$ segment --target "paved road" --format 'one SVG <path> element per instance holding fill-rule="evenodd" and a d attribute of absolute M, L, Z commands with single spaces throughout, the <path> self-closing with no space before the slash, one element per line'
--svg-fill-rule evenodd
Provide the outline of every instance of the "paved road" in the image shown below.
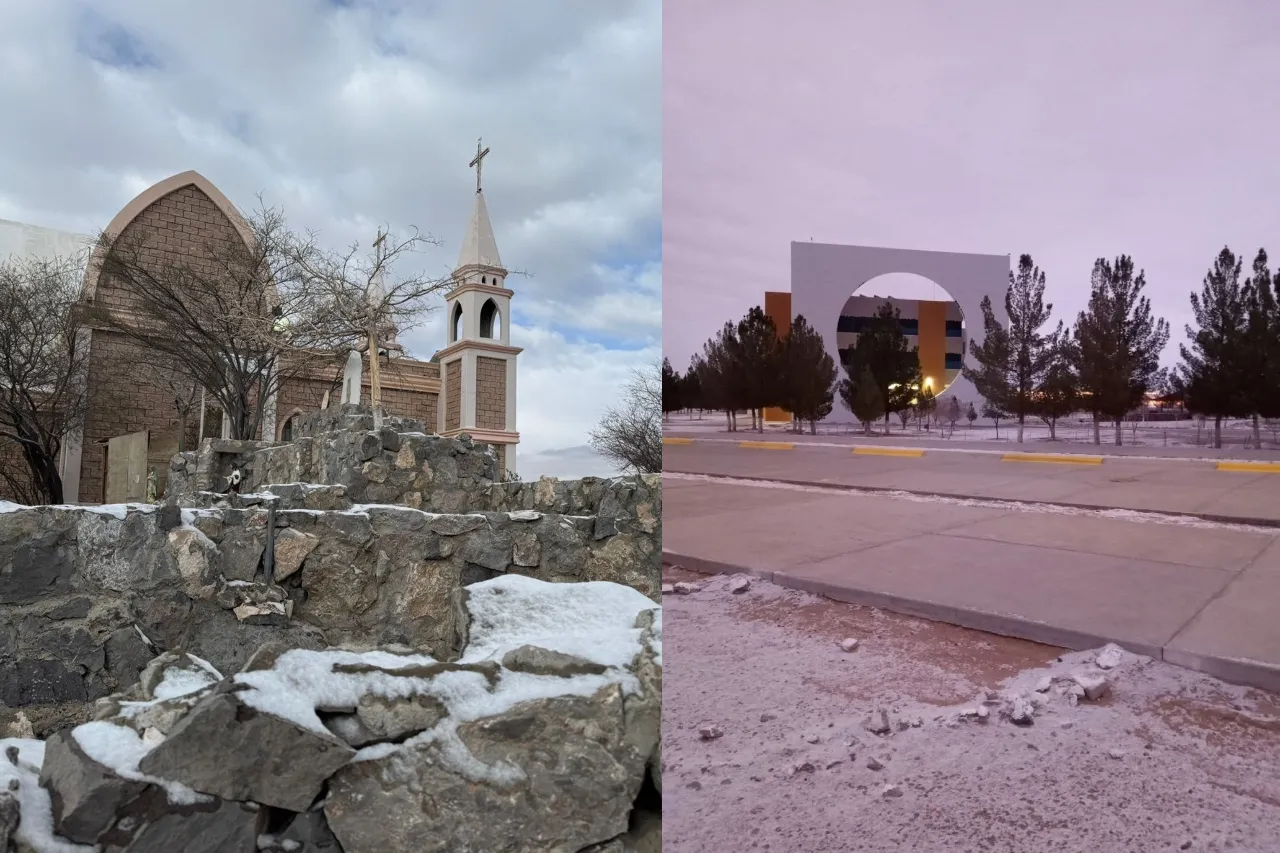
<path fill-rule="evenodd" d="M 750 570 L 787 586 L 988 631 L 1079 649 L 1111 642 L 1230 680 L 1280 692 L 1280 529 L 1200 522 L 1164 523 L 1122 513 L 1037 506 L 973 505 L 954 500 L 858 494 L 824 487 L 780 487 L 675 474 L 664 479 L 664 554 L 668 560 L 702 571 Z M 1129 462 L 1096 466 L 1041 465 L 962 455 L 917 459 L 866 458 L 818 451 L 759 451 L 697 445 L 665 448 L 667 469 L 913 489 L 1031 500 L 1096 500 L 1099 506 L 1176 511 L 1232 511 L 1280 518 L 1280 475 L 1231 475 L 1203 466 Z"/>
<path fill-rule="evenodd" d="M 784 480 L 879 489 L 899 489 L 929 493 L 1010 500 L 1045 501 L 1101 507 L 1203 515 L 1211 517 L 1280 523 L 1280 473 L 1237 472 L 1218 470 L 1216 462 L 1105 456 L 1101 464 L 1059 464 L 1003 461 L 1003 452 L 924 449 L 920 458 L 855 455 L 849 446 L 797 443 L 792 450 L 745 449 L 736 442 L 702 437 L 690 445 L 664 446 L 664 470 L 669 471 Z"/>

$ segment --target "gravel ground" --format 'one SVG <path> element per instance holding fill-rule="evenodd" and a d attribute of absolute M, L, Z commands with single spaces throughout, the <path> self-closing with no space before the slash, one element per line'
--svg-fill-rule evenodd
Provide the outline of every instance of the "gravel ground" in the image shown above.
<path fill-rule="evenodd" d="M 1054 853 L 1205 850 L 1273 853 L 1280 850 L 1280 698 L 1124 652 L 1118 665 L 1104 671 L 1095 660 L 1099 650 L 1077 653 L 822 599 L 752 579 L 747 592 L 731 593 L 734 577 L 709 579 L 667 566 L 666 582 L 697 582 L 700 592 L 664 595 L 664 850 L 668 853 L 878 851 Z M 1111 690 L 1096 702 L 1070 695 L 1073 674 L 1106 676 Z M 1016 698 L 1032 704 L 1032 724 L 1018 726 L 1007 716 Z M 883 708 L 892 732 L 875 735 L 865 723 Z M 844 638 L 858 638 L 856 651 L 841 650 Z"/>

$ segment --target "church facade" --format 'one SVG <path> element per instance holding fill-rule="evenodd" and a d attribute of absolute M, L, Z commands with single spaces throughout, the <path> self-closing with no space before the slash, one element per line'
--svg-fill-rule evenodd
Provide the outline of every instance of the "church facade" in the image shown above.
<path fill-rule="evenodd" d="M 510 304 L 514 293 L 505 287 L 506 269 L 502 266 L 484 198 L 478 182 L 473 208 L 445 305 L 447 341 L 429 362 L 394 351 L 379 360 L 382 407 L 387 413 L 417 419 L 445 435 L 470 434 L 475 440 L 494 445 L 501 471 L 516 472 L 516 360 L 521 350 L 510 345 Z M 152 471 L 162 484 L 172 454 L 202 439 L 223 437 L 222 415 L 201 398 L 193 414 L 181 418 L 171 375 L 141 345 L 104 326 L 89 329 L 89 413 L 81 429 L 66 439 L 60 467 L 67 502 L 96 503 L 144 499 Z M 181 256 L 217 239 L 252 239 L 236 209 L 217 187 L 197 172 L 189 171 L 167 178 L 139 194 L 116 215 L 105 231 L 122 236 L 137 230 L 145 230 L 148 246 L 161 255 Z M 296 417 L 339 402 L 348 352 L 334 353 L 330 364 L 317 366 L 286 382 L 266 405 L 259 440 L 290 440 Z M 82 300 L 102 310 L 129 311 L 127 294 L 99 271 L 101 264 L 91 255 L 85 274 Z M 370 402 L 368 358 L 361 358 L 360 402 Z"/>

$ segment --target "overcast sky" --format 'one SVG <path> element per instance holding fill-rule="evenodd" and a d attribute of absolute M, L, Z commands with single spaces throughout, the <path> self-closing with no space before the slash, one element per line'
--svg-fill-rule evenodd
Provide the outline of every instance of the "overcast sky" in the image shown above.
<path fill-rule="evenodd" d="M 1154 309 L 1174 327 L 1165 363 L 1173 362 L 1190 312 L 1188 299 L 1225 243 L 1244 256 L 1247 271 L 1260 245 L 1280 264 L 1280 3 L 1271 0 L 1030 3 L 1020 0 L 789 1 L 739 0 L 730 16 L 716 0 L 685 0 L 667 4 L 664 24 L 664 351 L 678 369 L 725 320 L 738 319 L 769 290 L 789 290 L 789 245 L 792 240 L 1013 255 L 1030 252 L 1045 272 L 1056 316 L 1072 319 L 1085 306 L 1093 260 L 1126 252 L 1145 270 Z"/>
<path fill-rule="evenodd" d="M 334 247 L 372 239 L 379 224 L 404 234 L 411 224 L 444 241 L 441 249 L 416 257 L 425 270 L 445 275 L 455 262 L 474 196 L 474 171 L 468 168 L 479 135 L 492 150 L 484 162 L 485 193 L 503 261 L 531 277 L 512 276 L 513 344 L 525 348 L 518 371 L 521 476 L 607 474 L 611 470 L 586 447 L 587 434 L 633 370 L 658 357 L 661 316 L 660 3 L 655 0 L 475 0 L 471 2 L 263 0 L 175 3 L 170 0 L 0 0 L 0 218 L 88 234 L 102 228 L 139 190 L 188 168 L 201 172 L 242 208 L 254 207 L 259 192 L 298 228 L 315 228 Z M 443 310 L 401 340 L 423 359 L 444 345 Z"/>

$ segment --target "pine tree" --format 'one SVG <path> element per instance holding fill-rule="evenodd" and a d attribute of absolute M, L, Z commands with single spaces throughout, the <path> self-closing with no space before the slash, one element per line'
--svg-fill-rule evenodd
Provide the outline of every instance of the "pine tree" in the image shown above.
<path fill-rule="evenodd" d="M 917 415 L 921 421 L 925 429 L 928 430 L 931 418 L 937 407 L 937 401 L 931 387 L 927 385 L 923 385 L 919 390 L 917 395 L 915 407 Z"/>
<path fill-rule="evenodd" d="M 839 390 L 842 401 L 855 417 L 863 424 L 867 435 L 871 435 L 871 424 L 884 415 L 884 400 L 880 391 L 878 382 L 868 367 L 864 367 L 858 375 L 857 381 L 847 378 L 841 381 Z"/>
<path fill-rule="evenodd" d="M 1249 377 L 1248 295 L 1240 282 L 1242 262 L 1225 246 L 1204 278 L 1201 293 L 1191 293 L 1190 299 L 1196 325 L 1185 327 L 1190 344 L 1179 347 L 1183 362 L 1179 368 L 1179 384 L 1183 391 L 1187 408 L 1193 413 L 1213 418 L 1215 423 L 1214 448 L 1221 448 L 1221 423 L 1224 417 L 1239 417 L 1248 414 L 1251 407 L 1247 388 Z"/>
<path fill-rule="evenodd" d="M 835 362 L 827 351 L 823 338 L 811 327 L 803 316 L 797 316 L 793 321 L 783 346 L 782 359 L 782 403 L 801 426 L 808 421 L 811 434 L 816 434 L 816 423 L 831 413 L 837 372 Z"/>
<path fill-rule="evenodd" d="M 1258 449 L 1262 448 L 1260 419 L 1280 418 L 1280 315 L 1272 276 L 1268 266 L 1268 258 L 1265 249 L 1259 249 L 1253 264 L 1253 275 L 1245 281 L 1244 296 L 1246 311 L 1245 344 L 1247 351 L 1243 364 L 1247 373 L 1243 387 L 1251 409 L 1254 445 Z"/>
<path fill-rule="evenodd" d="M 887 429 L 889 415 L 912 406 L 920 384 L 920 370 L 917 350 L 909 345 L 902 331 L 900 313 L 891 303 L 885 301 L 871 321 L 859 334 L 855 346 L 850 350 L 846 350 L 843 367 L 855 385 L 859 384 L 864 370 L 869 371 L 877 388 Z"/>
<path fill-rule="evenodd" d="M 689 367 L 681 379 L 679 393 L 682 404 L 689 410 L 697 409 L 699 419 L 701 419 L 701 412 L 705 409 L 705 405 L 698 366 L 701 360 L 699 355 L 695 353 L 691 360 Z"/>
<path fill-rule="evenodd" d="M 1135 277 L 1133 260 L 1122 254 L 1112 263 L 1101 257 L 1094 264 L 1088 308 L 1078 316 L 1073 335 L 1074 366 L 1082 393 L 1095 420 L 1095 443 L 1100 443 L 1099 420 L 1104 417 L 1114 418 L 1116 446 L 1122 444 L 1121 420 L 1134 408 L 1145 401 L 1146 394 L 1163 380 L 1158 358 L 1169 337 L 1168 322 L 1152 316 L 1149 298 L 1143 295 L 1145 272 L 1140 270 Z"/>
<path fill-rule="evenodd" d="M 735 340 L 736 346 L 732 351 L 742 383 L 744 405 L 750 411 L 754 430 L 763 432 L 763 408 L 780 403 L 782 363 L 782 347 L 774 322 L 758 306 L 750 309 L 745 317 L 737 324 Z"/>
<path fill-rule="evenodd" d="M 1018 420 L 1018 442 L 1022 443 L 1026 417 L 1034 414 L 1036 392 L 1048 374 L 1064 332 L 1062 323 L 1047 333 L 1042 331 L 1050 321 L 1052 305 L 1044 302 L 1045 274 L 1034 264 L 1030 255 L 1022 254 L 1017 272 L 1011 272 L 1004 302 L 1009 321 L 1007 327 L 1001 327 L 995 319 L 989 297 L 983 300 L 984 341 L 970 348 L 977 367 L 969 377 L 984 397 L 997 399 L 1002 409 Z M 991 334 L 999 326 L 1003 333 Z"/>
<path fill-rule="evenodd" d="M 1080 406 L 1079 382 L 1066 358 L 1057 361 L 1051 366 L 1045 378 L 1037 390 L 1035 405 L 1035 413 L 1049 428 L 1051 440 L 1056 441 L 1056 424 L 1059 419 L 1066 417 L 1079 410 Z"/>
<path fill-rule="evenodd" d="M 669 413 L 679 411 L 682 407 L 680 396 L 681 376 L 672 368 L 669 359 L 664 357 L 661 370 L 662 386 L 662 403 L 664 419 Z"/>

